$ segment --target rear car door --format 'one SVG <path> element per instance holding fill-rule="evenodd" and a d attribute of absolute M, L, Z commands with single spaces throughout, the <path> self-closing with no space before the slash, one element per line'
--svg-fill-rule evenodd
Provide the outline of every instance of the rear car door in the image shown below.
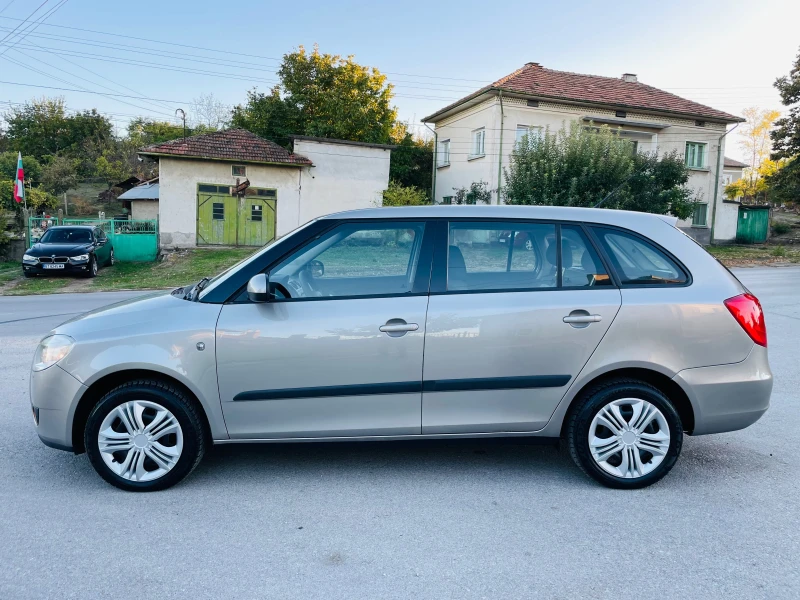
<path fill-rule="evenodd" d="M 273 301 L 257 304 L 245 300 L 223 305 L 218 322 L 216 343 L 219 387 L 225 420 L 231 438 L 305 438 L 408 435 L 420 433 L 423 346 L 433 241 L 426 238 L 424 221 L 363 221 L 343 222 L 297 250 L 267 270 L 277 296 Z"/>
<path fill-rule="evenodd" d="M 620 307 L 620 293 L 580 224 L 527 221 L 482 221 L 460 220 L 440 224 L 427 318 L 423 382 L 422 433 L 467 433 L 535 431 L 544 427 L 572 381 L 582 369 L 612 323 Z"/>

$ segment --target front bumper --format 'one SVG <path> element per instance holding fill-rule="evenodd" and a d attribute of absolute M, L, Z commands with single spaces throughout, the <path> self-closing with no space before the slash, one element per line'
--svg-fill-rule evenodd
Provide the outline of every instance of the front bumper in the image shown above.
<path fill-rule="evenodd" d="M 69 451 L 73 451 L 72 434 L 72 424 L 76 408 L 81 397 L 87 388 L 56 364 L 42 371 L 31 372 L 30 383 L 30 398 L 32 407 L 38 414 L 38 423 L 35 418 L 37 432 L 42 442 L 51 447 Z"/>
<path fill-rule="evenodd" d="M 756 422 L 768 410 L 773 381 L 772 373 L 769 366 L 767 349 L 754 344 L 752 351 L 744 361 L 738 363 L 688 369 L 679 372 L 673 380 L 681 386 L 690 398 L 694 412 L 695 424 L 692 434 L 699 435 L 739 430 Z"/>
<path fill-rule="evenodd" d="M 23 272 L 28 274 L 45 275 L 74 274 L 84 274 L 89 272 L 90 261 L 80 263 L 74 263 L 70 262 L 57 264 L 63 264 L 63 268 L 57 268 L 53 269 L 47 268 L 43 265 L 51 263 L 23 263 Z"/>

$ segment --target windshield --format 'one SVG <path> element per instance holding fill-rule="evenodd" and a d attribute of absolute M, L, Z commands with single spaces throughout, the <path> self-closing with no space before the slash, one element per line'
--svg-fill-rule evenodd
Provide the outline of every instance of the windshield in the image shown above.
<path fill-rule="evenodd" d="M 87 229 L 56 228 L 47 230 L 39 240 L 42 243 L 58 243 L 79 244 L 92 243 L 92 238 L 91 231 Z"/>
<path fill-rule="evenodd" d="M 211 290 L 233 273 L 237 271 L 243 266 L 256 259 L 274 244 L 290 236 L 314 223 L 318 219 L 314 219 L 298 227 L 289 233 L 279 238 L 275 239 L 264 246 L 255 250 L 254 253 L 236 263 L 215 276 L 204 286 L 200 295 L 201 299 Z"/>

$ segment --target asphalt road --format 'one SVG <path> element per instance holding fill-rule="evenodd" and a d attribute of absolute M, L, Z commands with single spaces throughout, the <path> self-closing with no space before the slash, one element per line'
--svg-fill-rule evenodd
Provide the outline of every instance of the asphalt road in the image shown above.
<path fill-rule="evenodd" d="M 73 313 L 128 296 L 118 293 L 0 299 L 0 598 L 137 598 L 239 598 L 561 598 L 676 598 L 775 599 L 800 597 L 800 461 L 797 456 L 800 425 L 800 269 L 796 268 L 741 269 L 737 274 L 760 297 L 767 314 L 771 361 L 776 380 L 771 409 L 757 424 L 741 432 L 686 439 L 681 459 L 670 475 L 652 488 L 631 492 L 603 489 L 581 474 L 565 453 L 547 446 L 469 441 L 434 444 L 263 445 L 214 448 L 186 482 L 168 491 L 147 495 L 118 492 L 95 475 L 87 459 L 44 447 L 35 436 L 28 401 L 28 369 L 36 342 L 49 329 Z"/>

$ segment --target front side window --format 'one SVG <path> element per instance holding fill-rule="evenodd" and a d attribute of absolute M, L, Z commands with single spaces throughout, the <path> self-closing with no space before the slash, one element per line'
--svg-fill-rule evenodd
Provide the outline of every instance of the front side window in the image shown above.
<path fill-rule="evenodd" d="M 485 129 L 481 128 L 472 132 L 472 136 L 471 157 L 477 157 L 485 155 Z"/>
<path fill-rule="evenodd" d="M 688 280 L 686 273 L 665 253 L 654 245 L 633 234 L 615 229 L 594 226 L 593 231 L 597 234 L 604 248 L 620 278 L 622 284 L 637 285 L 652 285 L 685 284 Z"/>
<path fill-rule="evenodd" d="M 450 140 L 444 140 L 439 143 L 439 153 L 438 166 L 446 166 L 450 164 Z"/>
<path fill-rule="evenodd" d="M 340 225 L 309 245 L 302 248 L 271 270 L 269 278 L 271 283 L 281 284 L 288 291 L 290 298 L 324 297 L 329 298 L 404 294 L 411 292 L 418 261 L 424 226 L 423 222 L 389 222 L 385 223 L 351 223 Z"/>
<path fill-rule="evenodd" d="M 688 167 L 701 169 L 706 167 L 706 152 L 707 144 L 694 142 L 686 142 L 685 162 Z"/>

